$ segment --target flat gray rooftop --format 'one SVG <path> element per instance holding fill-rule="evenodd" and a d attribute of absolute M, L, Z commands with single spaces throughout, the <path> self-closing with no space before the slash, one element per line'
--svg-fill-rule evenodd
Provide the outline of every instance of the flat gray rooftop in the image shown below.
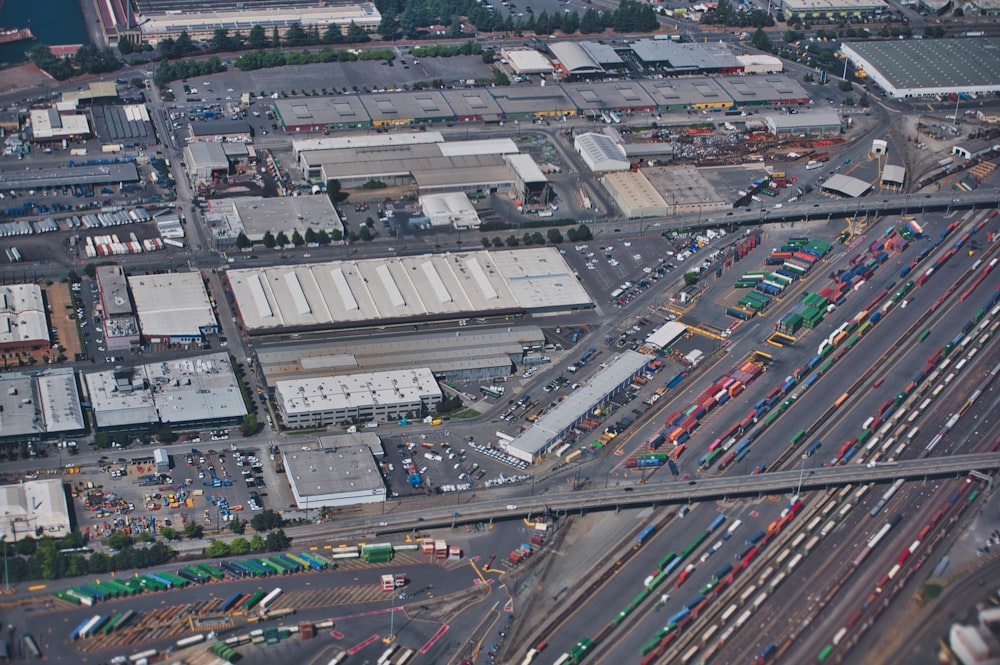
<path fill-rule="evenodd" d="M 355 494 L 361 492 L 373 493 L 383 489 L 385 485 L 370 449 L 367 445 L 340 446 L 333 448 L 321 448 L 317 446 L 308 446 L 309 450 L 303 450 L 304 446 L 289 445 L 281 447 L 288 479 L 292 482 L 299 497 L 319 499 L 338 494 Z"/>
<path fill-rule="evenodd" d="M 46 187 L 59 187 L 77 185 L 94 185 L 138 182 L 140 176 L 133 162 L 101 165 L 77 166 L 65 168 L 54 168 L 28 171 L 15 169 L 11 165 L 0 171 L 0 189 L 34 189 Z"/>
<path fill-rule="evenodd" d="M 460 366 L 480 367 L 482 363 L 504 362 L 509 365 L 511 356 L 523 353 L 526 348 L 535 348 L 544 343 L 544 333 L 537 326 L 521 326 L 508 329 L 482 329 L 473 327 L 457 332 L 440 332 L 425 334 L 401 334 L 394 337 L 310 343 L 257 345 L 258 363 L 268 385 L 280 380 L 382 371 L 395 368 L 427 367 L 437 373 Z"/>
<path fill-rule="evenodd" d="M 1000 85 L 1000 38 L 960 38 L 956 39 L 941 39 L 873 41 L 850 43 L 849 48 L 878 70 L 891 85 L 898 89 L 941 88 L 961 89 L 966 87 Z"/>

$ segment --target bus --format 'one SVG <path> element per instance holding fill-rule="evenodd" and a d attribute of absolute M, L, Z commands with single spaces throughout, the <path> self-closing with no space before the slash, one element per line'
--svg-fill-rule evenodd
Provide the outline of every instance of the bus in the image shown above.
<path fill-rule="evenodd" d="M 504 393 L 504 387 L 480 386 L 480 391 L 484 396 L 496 398 L 501 398 Z"/>

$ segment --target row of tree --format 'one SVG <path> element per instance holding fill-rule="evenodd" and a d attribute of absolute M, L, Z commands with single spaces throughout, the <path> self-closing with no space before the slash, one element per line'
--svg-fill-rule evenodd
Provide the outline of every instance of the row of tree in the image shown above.
<path fill-rule="evenodd" d="M 345 62 L 361 60 L 392 60 L 396 54 L 390 49 L 371 49 L 356 53 L 349 50 L 324 48 L 318 51 L 283 51 L 276 49 L 246 53 L 240 56 L 234 61 L 234 65 L 242 71 L 250 71 L 284 66 L 336 62 Z"/>
<path fill-rule="evenodd" d="M 116 571 L 153 567 L 168 563 L 177 554 L 174 550 L 162 542 L 139 546 L 128 544 L 112 554 L 101 552 L 86 553 L 61 550 L 76 549 L 84 546 L 83 538 L 78 532 L 59 539 L 45 536 L 39 539 L 24 538 L 10 545 L 4 541 L 2 546 L 7 549 L 7 572 L 10 582 L 15 583 L 37 580 L 51 580 L 82 575 L 105 574 Z"/>
<path fill-rule="evenodd" d="M 80 47 L 73 56 L 58 57 L 52 54 L 50 47 L 44 44 L 36 44 L 30 52 L 30 58 L 33 63 L 57 80 L 65 80 L 74 76 L 84 74 L 100 74 L 118 70 L 122 63 L 114 51 L 109 48 L 99 48 L 89 44 Z"/>

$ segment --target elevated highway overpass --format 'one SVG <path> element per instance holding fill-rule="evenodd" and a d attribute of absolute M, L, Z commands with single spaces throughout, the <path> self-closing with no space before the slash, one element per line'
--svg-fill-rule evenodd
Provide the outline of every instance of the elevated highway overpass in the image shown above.
<path fill-rule="evenodd" d="M 734 477 L 715 477 L 628 487 L 586 489 L 588 484 L 603 484 L 604 478 L 583 478 L 579 490 L 562 494 L 491 500 L 385 516 L 376 528 L 371 519 L 338 519 L 338 532 L 388 533 L 510 518 L 520 518 L 547 510 L 559 513 L 587 512 L 781 494 L 795 492 L 799 485 L 800 469 Z M 962 476 L 972 471 L 987 472 L 1000 469 L 1000 452 L 901 461 L 870 467 L 859 465 L 824 467 L 806 471 L 802 477 L 802 491 L 820 490 L 856 483 L 888 483 L 901 478 L 913 481 Z"/>

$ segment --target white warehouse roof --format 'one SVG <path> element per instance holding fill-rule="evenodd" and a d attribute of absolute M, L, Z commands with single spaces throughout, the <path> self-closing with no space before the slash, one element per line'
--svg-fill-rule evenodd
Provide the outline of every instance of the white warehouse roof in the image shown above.
<path fill-rule="evenodd" d="M 479 227 L 480 221 L 479 216 L 467 194 L 460 192 L 424 195 L 419 197 L 419 203 L 425 215 L 429 218 L 432 227 L 447 226 L 452 226 L 457 229 L 467 229 Z"/>
<path fill-rule="evenodd" d="M 521 48 L 523 49 L 505 49 L 504 54 L 508 60 L 511 67 L 515 72 L 522 74 L 539 74 L 551 72 L 553 68 L 552 64 L 544 55 L 533 49 Z"/>
<path fill-rule="evenodd" d="M 143 335 L 150 337 L 196 337 L 202 335 L 202 328 L 214 328 L 217 322 L 200 273 L 169 273 L 133 276 L 128 278 Z"/>
<path fill-rule="evenodd" d="M 12 284 L 0 286 L 0 345 L 13 345 L 32 342 L 44 342 L 47 346 L 50 339 L 46 317 L 46 309 L 41 290 L 37 284 Z"/>
<path fill-rule="evenodd" d="M 629 162 L 626 157 L 623 148 L 611 138 L 603 134 L 591 133 L 584 133 L 576 137 L 574 141 L 574 147 L 581 155 L 593 173 L 598 173 L 623 170 L 629 169 Z"/>
<path fill-rule="evenodd" d="M 7 542 L 14 542 L 29 536 L 36 539 L 41 536 L 61 537 L 70 533 L 70 522 L 69 509 L 62 481 L 58 479 L 45 479 L 25 482 L 21 484 L 0 486 L 0 537 Z"/>
<path fill-rule="evenodd" d="M 363 259 L 227 271 L 239 311 L 248 330 L 257 331 L 289 327 L 346 327 L 388 320 L 422 320 L 430 317 L 472 315 L 483 312 L 562 311 L 593 307 L 591 300 L 556 248 L 546 247 L 501 251 L 483 251 L 373 259 Z"/>
<path fill-rule="evenodd" d="M 646 343 L 659 349 L 667 349 L 687 332 L 687 326 L 676 322 L 668 322 L 657 329 L 647 337 Z"/>

